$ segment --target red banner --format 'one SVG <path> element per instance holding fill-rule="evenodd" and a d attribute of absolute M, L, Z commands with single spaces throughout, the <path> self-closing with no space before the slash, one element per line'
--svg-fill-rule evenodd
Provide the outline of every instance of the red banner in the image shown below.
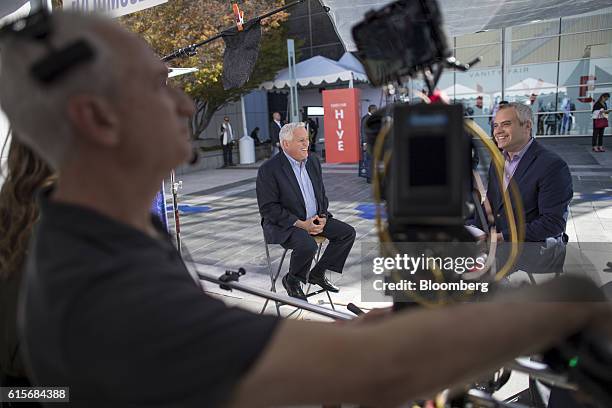
<path fill-rule="evenodd" d="M 585 103 L 589 103 L 593 101 L 592 96 L 588 95 L 594 90 L 594 84 L 596 77 L 592 75 L 585 76 L 581 76 L 580 81 L 579 94 L 578 101 Z"/>
<path fill-rule="evenodd" d="M 351 88 L 349 89 L 325 90 L 322 94 L 323 99 L 324 115 L 325 140 L 326 158 L 326 163 L 358 163 L 359 159 L 360 107 L 360 89 Z"/>

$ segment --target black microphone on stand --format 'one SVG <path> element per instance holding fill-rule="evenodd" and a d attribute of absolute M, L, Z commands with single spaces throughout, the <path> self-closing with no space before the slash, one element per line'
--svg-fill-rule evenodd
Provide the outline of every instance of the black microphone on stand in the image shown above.
<path fill-rule="evenodd" d="M 353 313 L 358 316 L 364 314 L 364 311 L 357 306 L 353 303 L 349 303 L 347 306 L 347 309 Z"/>

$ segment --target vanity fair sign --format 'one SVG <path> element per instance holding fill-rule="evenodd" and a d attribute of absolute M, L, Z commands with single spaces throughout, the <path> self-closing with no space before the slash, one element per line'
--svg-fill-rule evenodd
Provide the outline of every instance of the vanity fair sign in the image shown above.
<path fill-rule="evenodd" d="M 169 0 L 63 0 L 63 9 L 67 10 L 83 12 L 94 12 L 105 13 L 111 17 L 115 18 L 159 5 L 167 2 Z"/>
<path fill-rule="evenodd" d="M 325 134 L 326 163 L 358 163 L 359 159 L 360 105 L 360 90 L 353 88 L 346 89 L 328 90 L 323 91 L 324 122 Z"/>

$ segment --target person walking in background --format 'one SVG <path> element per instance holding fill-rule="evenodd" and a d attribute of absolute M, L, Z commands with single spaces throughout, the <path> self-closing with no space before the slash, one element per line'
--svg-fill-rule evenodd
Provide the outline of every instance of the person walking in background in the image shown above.
<path fill-rule="evenodd" d="M 223 168 L 230 166 L 236 166 L 233 164 L 232 151 L 234 143 L 234 137 L 232 128 L 229 117 L 225 116 L 222 124 L 220 128 L 220 140 L 223 150 L 223 162 L 224 160 Z"/>
<path fill-rule="evenodd" d="M 594 105 L 592 111 L 593 125 L 592 148 L 593 152 L 604 152 L 605 150 L 603 146 L 603 137 L 605 129 L 608 125 L 608 114 L 610 111 L 607 106 L 607 101 L 610 97 L 610 93 L 602 93 Z"/>
<path fill-rule="evenodd" d="M 260 144 L 261 142 L 258 134 L 260 129 L 259 127 L 255 127 L 250 134 L 250 137 L 253 139 L 256 146 Z"/>
<path fill-rule="evenodd" d="M 365 129 L 366 123 L 368 119 L 377 109 L 376 105 L 368 105 L 368 112 L 361 118 L 360 137 L 360 141 L 362 160 L 362 165 L 360 168 L 360 172 L 359 176 L 365 176 L 367 183 L 371 183 L 371 154 L 368 148 L 366 134 Z"/>
<path fill-rule="evenodd" d="M 279 112 L 273 112 L 273 120 L 270 125 L 270 135 L 271 147 L 272 151 L 271 152 L 271 157 L 279 153 L 280 145 L 279 134 L 281 129 L 284 124 L 281 119 L 281 116 Z"/>
<path fill-rule="evenodd" d="M 560 134 L 569 134 L 571 130 L 572 126 L 572 122 L 571 103 L 569 98 L 564 98 L 561 108 L 562 108 L 563 114 Z"/>
<path fill-rule="evenodd" d="M 319 127 L 316 121 L 309 117 L 307 117 L 305 122 L 306 124 L 309 135 L 310 141 L 310 151 L 315 152 L 316 152 L 316 147 L 318 131 Z"/>
<path fill-rule="evenodd" d="M 542 102 L 541 101 L 538 103 L 537 118 L 537 128 L 536 135 L 543 135 L 544 133 L 544 120 L 546 115 L 545 114 L 545 110 Z"/>
<path fill-rule="evenodd" d="M 545 135 L 555 135 L 557 132 L 558 113 L 556 113 L 554 105 L 551 103 L 549 103 L 546 110 L 548 112 L 545 117 L 544 122 L 546 126 L 546 130 Z"/>

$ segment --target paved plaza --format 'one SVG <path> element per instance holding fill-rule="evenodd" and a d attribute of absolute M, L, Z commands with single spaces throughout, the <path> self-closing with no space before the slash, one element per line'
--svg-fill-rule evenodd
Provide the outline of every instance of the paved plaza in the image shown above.
<path fill-rule="evenodd" d="M 255 181 L 258 164 L 250 166 L 216 170 L 209 170 L 177 175 L 182 184 L 180 192 L 182 240 L 187 258 L 191 257 L 202 269 L 221 274 L 225 269 L 245 268 L 247 273 L 240 281 L 259 288 L 268 289 L 270 284 L 262 232 L 256 198 Z M 573 245 L 588 255 L 597 274 L 594 278 L 602 284 L 612 281 L 612 273 L 606 271 L 606 263 L 612 260 L 612 152 L 594 153 L 590 151 L 590 140 L 574 138 L 562 139 L 541 139 L 541 142 L 559 154 L 568 162 L 572 174 L 574 193 L 567 225 L 567 232 Z M 340 294 L 332 294 L 335 303 L 341 307 L 351 302 L 367 308 L 380 306 L 361 301 L 361 242 L 377 242 L 373 214 L 374 206 L 370 187 L 363 178 L 358 178 L 356 165 L 340 164 L 323 164 L 324 181 L 330 203 L 329 208 L 335 217 L 352 225 L 357 230 L 357 238 L 342 275 L 331 273 L 331 280 L 341 288 Z M 225 292 L 209 284 L 206 288 L 253 310 L 261 308 L 262 300 L 236 292 Z M 273 269 L 277 267 L 283 251 L 279 245 L 270 245 Z M 309 301 L 324 304 L 329 303 L 323 294 Z M 486 173 L 487 160 L 482 160 L 480 173 Z M 281 277 L 287 270 L 289 261 L 285 261 Z M 277 287 L 284 295 L 284 290 L 279 280 Z"/>
<path fill-rule="evenodd" d="M 262 289 L 269 289 L 270 283 L 262 232 L 256 198 L 255 185 L 258 164 L 219 170 L 209 170 L 177 175 L 183 186 L 180 192 L 182 239 L 186 259 L 193 259 L 198 269 L 220 275 L 227 269 L 245 268 L 247 272 L 240 282 Z M 569 138 L 565 139 L 538 139 L 563 157 L 570 166 L 574 191 L 567 224 L 567 230 L 572 248 L 578 248 L 582 255 L 588 257 L 589 267 L 586 273 L 602 285 L 612 281 L 612 268 L 605 265 L 612 260 L 612 152 L 591 153 L 590 139 Z M 342 275 L 331 273 L 331 280 L 341 288 L 340 293 L 331 295 L 337 309 L 346 312 L 346 304 L 352 302 L 364 308 L 383 307 L 391 303 L 364 303 L 361 298 L 361 244 L 377 242 L 371 188 L 364 179 L 357 176 L 357 166 L 344 164 L 323 164 L 324 183 L 330 203 L 329 210 L 336 217 L 352 225 L 357 231 L 356 241 Z M 229 292 L 205 282 L 205 288 L 228 303 L 259 312 L 265 302 L 258 297 L 235 291 Z M 513 371 L 510 382 L 494 395 L 498 398 L 505 399 L 520 393 L 528 387 L 528 376 Z M 283 251 L 279 245 L 271 245 L 272 268 L 276 270 Z M 326 320 L 318 315 L 301 311 L 293 314 L 293 318 L 312 320 Z M 324 293 L 308 299 L 312 302 L 329 308 L 329 302 Z M 489 160 L 483 159 L 480 166 L 480 173 L 485 175 Z M 283 306 L 280 312 L 286 316 L 295 309 Z M 287 272 L 289 263 L 286 259 L 280 276 Z M 275 314 L 275 308 L 270 304 L 265 312 Z M 286 294 L 279 280 L 277 288 L 281 294 Z M 524 279 L 519 272 L 511 276 Z M 479 157 L 489 157 L 483 150 Z M 567 264 L 571 253 L 568 246 Z"/>

